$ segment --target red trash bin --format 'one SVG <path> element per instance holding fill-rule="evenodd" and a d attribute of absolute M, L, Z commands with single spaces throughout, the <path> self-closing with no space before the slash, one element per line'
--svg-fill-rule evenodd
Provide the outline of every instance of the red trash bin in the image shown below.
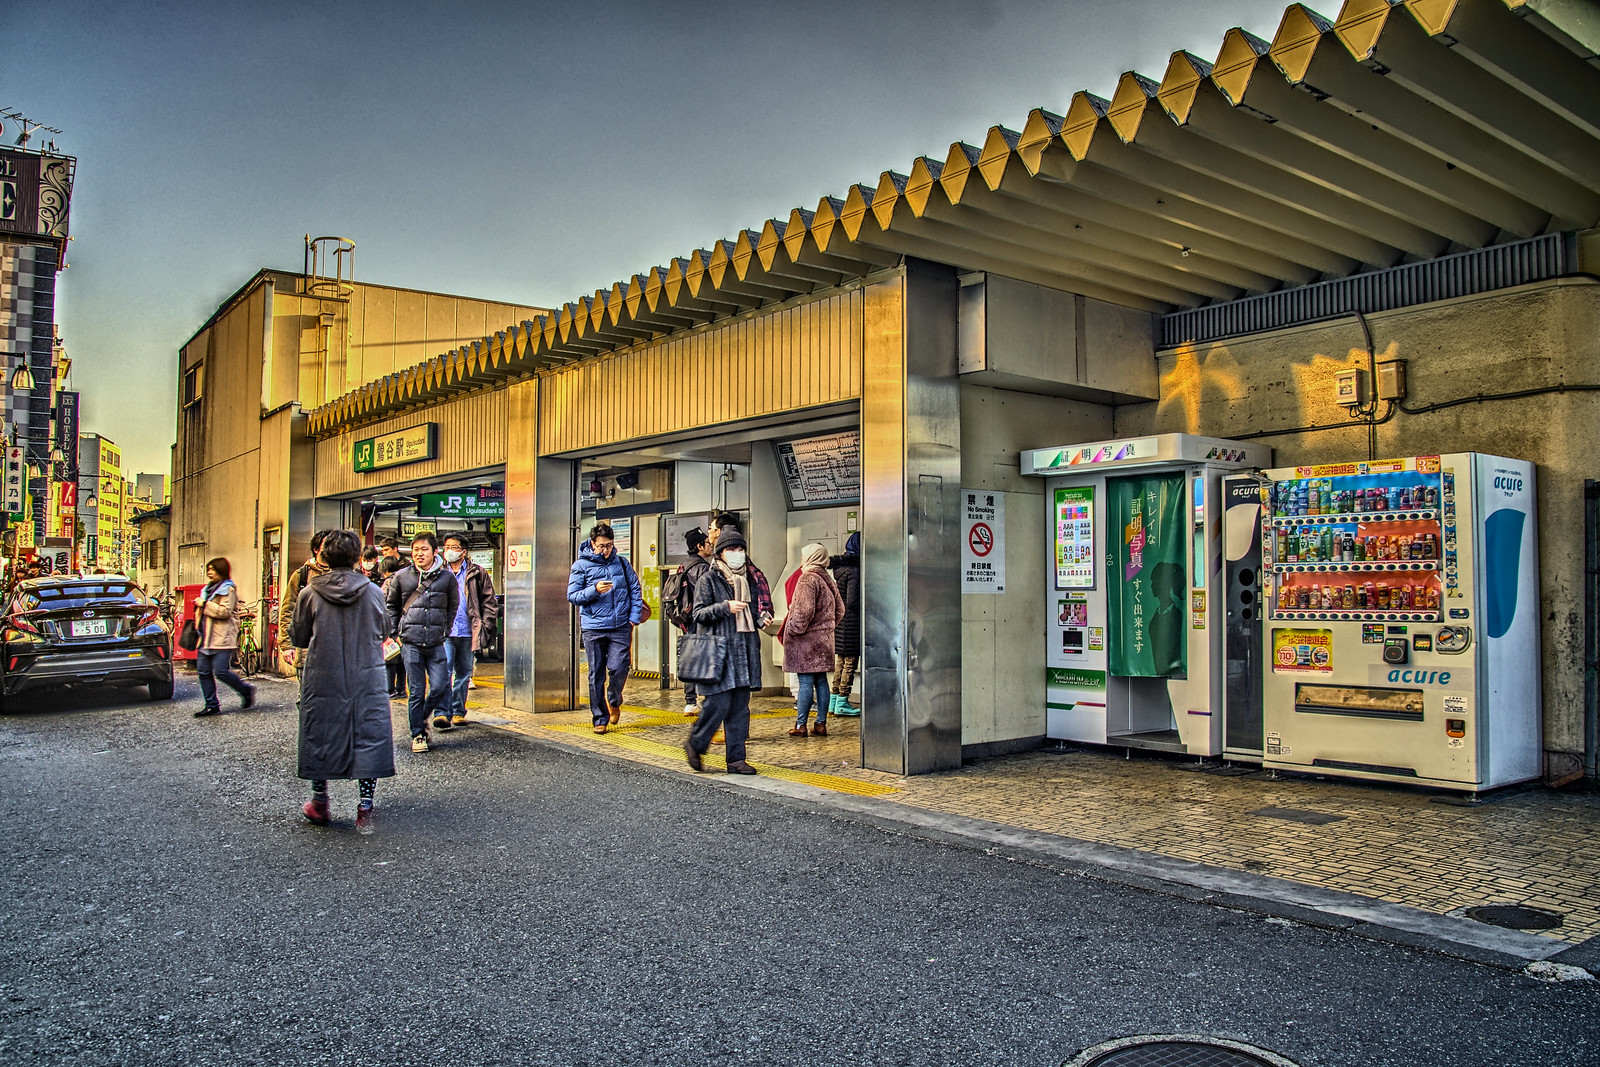
<path fill-rule="evenodd" d="M 181 599 L 174 619 L 173 652 L 174 661 L 186 661 L 192 663 L 197 659 L 197 650 L 187 650 L 178 645 L 177 638 L 187 621 L 196 620 L 197 627 L 195 604 L 204 587 L 203 583 L 176 587 Z"/>

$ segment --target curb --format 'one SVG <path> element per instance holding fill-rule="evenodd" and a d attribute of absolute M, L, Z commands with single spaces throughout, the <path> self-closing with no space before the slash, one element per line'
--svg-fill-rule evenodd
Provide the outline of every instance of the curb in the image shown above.
<path fill-rule="evenodd" d="M 1311 886 L 1272 876 L 1233 871 L 1187 860 L 915 807 L 885 799 L 851 796 L 814 786 L 759 776 L 692 775 L 592 750 L 529 730 L 518 721 L 532 716 L 512 709 L 501 709 L 511 720 L 496 726 L 551 749 L 641 770 L 690 778 L 707 787 L 763 796 L 796 809 L 823 810 L 886 831 L 983 851 L 1012 861 L 1036 864 L 1126 886 L 1293 921 L 1520 972 L 1531 963 L 1554 960 L 1579 966 L 1600 963 L 1600 937 L 1577 945 L 1342 891 Z"/>

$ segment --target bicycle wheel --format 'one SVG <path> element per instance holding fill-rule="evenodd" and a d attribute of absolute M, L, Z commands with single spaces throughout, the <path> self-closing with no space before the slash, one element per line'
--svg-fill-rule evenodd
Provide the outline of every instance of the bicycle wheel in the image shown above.
<path fill-rule="evenodd" d="M 240 654 L 240 670 L 246 676 L 254 676 L 258 671 L 260 666 L 259 659 L 259 651 L 253 647 L 245 650 Z"/>

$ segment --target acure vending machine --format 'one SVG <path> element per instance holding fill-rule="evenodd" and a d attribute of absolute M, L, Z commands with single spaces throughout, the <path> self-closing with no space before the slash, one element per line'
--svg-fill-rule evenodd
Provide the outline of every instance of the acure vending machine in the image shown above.
<path fill-rule="evenodd" d="M 1271 470 L 1262 526 L 1271 580 L 1263 654 L 1264 766 L 1477 791 L 1535 778 L 1540 772 L 1541 687 L 1534 467 L 1529 462 L 1471 453 Z"/>
<path fill-rule="evenodd" d="M 1047 519 L 1047 737 L 1193 755 L 1215 755 L 1222 751 L 1225 668 L 1222 511 L 1220 485 L 1224 475 L 1266 466 L 1272 454 L 1267 446 L 1176 433 L 1024 451 L 1021 473 L 1046 478 Z"/>

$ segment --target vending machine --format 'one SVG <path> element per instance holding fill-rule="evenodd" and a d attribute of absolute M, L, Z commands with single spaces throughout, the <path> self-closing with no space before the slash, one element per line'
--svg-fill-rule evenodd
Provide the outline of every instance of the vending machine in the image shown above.
<path fill-rule="evenodd" d="M 1541 771 L 1541 681 L 1534 466 L 1524 461 L 1470 453 L 1271 470 L 1261 526 L 1271 584 L 1263 645 L 1264 766 L 1477 791 L 1535 778 Z"/>
<path fill-rule="evenodd" d="M 1264 445 L 1178 434 L 1166 434 L 1022 452 L 1022 473 L 1046 478 L 1047 548 L 1046 734 L 1050 738 L 1195 755 L 1215 755 L 1223 751 L 1225 675 L 1222 478 L 1269 464 L 1272 452 Z"/>

